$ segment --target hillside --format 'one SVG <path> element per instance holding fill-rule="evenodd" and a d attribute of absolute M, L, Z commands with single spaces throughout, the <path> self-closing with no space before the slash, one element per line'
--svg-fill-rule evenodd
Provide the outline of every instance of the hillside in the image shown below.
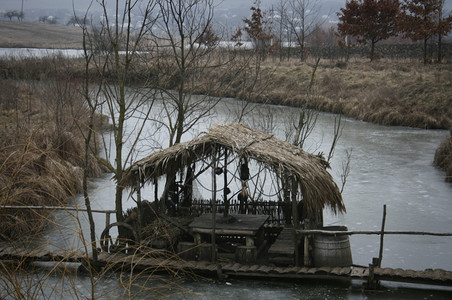
<path fill-rule="evenodd" d="M 82 48 L 82 32 L 81 28 L 69 26 L 54 25 L 39 23 L 33 23 L 10 21 L 0 21 L 0 48 L 51 48 L 78 49 Z"/>

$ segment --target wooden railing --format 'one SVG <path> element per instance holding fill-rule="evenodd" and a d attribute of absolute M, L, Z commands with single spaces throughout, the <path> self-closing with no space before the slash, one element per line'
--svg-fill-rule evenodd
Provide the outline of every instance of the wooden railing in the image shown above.
<path fill-rule="evenodd" d="M 0 206 L 0 209 L 22 209 L 43 210 L 57 210 L 72 211 L 87 212 L 86 208 L 71 207 L 53 206 Z M 116 211 L 114 210 L 107 210 L 91 209 L 92 214 L 93 213 L 105 213 L 106 215 L 106 228 L 110 223 L 110 215 L 116 213 Z"/>
<path fill-rule="evenodd" d="M 266 215 L 270 216 L 268 223 L 274 223 L 283 224 L 285 221 L 284 212 L 286 204 L 280 201 L 267 201 L 260 200 L 260 201 L 248 202 L 245 208 L 247 214 Z M 195 214 L 212 213 L 212 204 L 210 200 L 192 200 L 191 212 Z M 234 199 L 230 201 L 229 208 L 229 214 L 238 214 L 240 210 L 240 205 L 239 201 Z M 225 205 L 222 200 L 218 200 L 215 205 L 217 213 L 223 213 L 225 209 Z M 289 204 L 289 212 L 291 209 L 293 204 Z"/>

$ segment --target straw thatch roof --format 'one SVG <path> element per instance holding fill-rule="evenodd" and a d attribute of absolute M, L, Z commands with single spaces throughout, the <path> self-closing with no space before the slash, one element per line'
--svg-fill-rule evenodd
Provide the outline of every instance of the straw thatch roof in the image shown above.
<path fill-rule="evenodd" d="M 188 142 L 178 144 L 163 150 L 156 152 L 137 162 L 127 169 L 120 183 L 125 187 L 134 188 L 137 182 L 146 182 L 167 174 L 169 169 L 174 170 L 175 166 L 180 169 L 194 162 L 204 158 L 211 157 L 214 147 L 227 149 L 236 152 L 238 156 L 253 159 L 265 165 L 277 174 L 285 173 L 295 176 L 299 183 L 305 205 L 309 211 L 317 211 L 322 209 L 326 206 L 330 207 L 334 213 L 346 211 L 338 188 L 331 176 L 326 170 L 327 162 L 320 157 L 305 152 L 301 149 L 266 133 L 253 130 L 242 124 L 221 124 L 213 126 L 209 131 Z"/>

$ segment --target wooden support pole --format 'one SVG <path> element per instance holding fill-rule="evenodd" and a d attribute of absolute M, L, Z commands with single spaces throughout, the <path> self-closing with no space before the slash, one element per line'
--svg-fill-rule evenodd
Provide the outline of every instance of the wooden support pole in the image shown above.
<path fill-rule="evenodd" d="M 303 239 L 304 245 L 303 243 L 304 249 L 304 266 L 310 266 L 309 248 L 309 239 L 308 235 L 305 235 Z"/>
<path fill-rule="evenodd" d="M 299 266 L 299 253 L 298 244 L 297 229 L 299 229 L 299 221 L 298 208 L 297 197 L 298 185 L 297 181 L 295 177 L 291 177 L 290 181 L 291 185 L 292 208 L 293 237 L 294 251 L 294 260 L 295 266 Z"/>
<path fill-rule="evenodd" d="M 223 168 L 224 175 L 223 173 L 224 179 L 224 188 L 223 192 L 224 202 L 224 217 L 228 217 L 229 213 L 229 207 L 230 207 L 228 198 L 227 187 L 228 189 L 227 183 L 228 185 L 227 168 L 228 151 L 225 147 L 224 158 L 224 170 Z"/>
<path fill-rule="evenodd" d="M 217 163 L 216 154 L 217 156 L 216 148 L 217 147 L 213 146 L 212 153 L 212 205 L 212 230 L 211 234 L 212 254 L 212 262 L 216 262 L 216 241 L 215 237 L 216 223 L 216 191 L 217 187 L 216 178 L 216 167 Z"/>
<path fill-rule="evenodd" d="M 154 200 L 156 204 L 157 207 L 160 207 L 158 201 L 159 203 L 158 194 L 158 180 L 156 177 L 154 180 Z"/>
<path fill-rule="evenodd" d="M 376 266 L 381 267 L 381 263 L 383 254 L 384 234 L 386 217 L 386 203 L 383 207 L 383 216 L 381 229 L 380 240 L 380 244 L 379 255 L 378 260 L 379 258 L 378 265 Z"/>
<path fill-rule="evenodd" d="M 141 242 L 141 238 L 142 220 L 141 199 L 141 192 L 140 181 L 140 177 L 139 175 L 136 183 L 137 197 L 137 216 L 138 220 L 137 224 L 138 224 L 137 232 L 138 244 Z"/>
<path fill-rule="evenodd" d="M 369 272 L 367 282 L 367 289 L 371 290 L 375 290 L 378 288 L 379 284 L 379 280 L 376 280 L 375 277 L 375 267 L 378 267 L 379 263 L 380 265 L 379 258 L 374 257 L 371 264 L 369 264 Z"/>
<path fill-rule="evenodd" d="M 105 228 L 107 228 L 110 224 L 110 212 L 107 212 L 106 215 L 106 221 Z"/>

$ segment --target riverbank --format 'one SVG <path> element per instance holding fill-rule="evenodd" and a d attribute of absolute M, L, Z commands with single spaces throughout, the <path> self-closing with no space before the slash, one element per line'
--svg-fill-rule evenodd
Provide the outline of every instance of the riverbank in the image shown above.
<path fill-rule="evenodd" d="M 226 66 L 209 69 L 199 76 L 197 83 L 191 88 L 193 93 L 235 98 L 253 102 L 303 107 L 344 115 L 359 120 L 389 126 L 404 126 L 427 129 L 450 129 L 452 122 L 452 87 L 452 64 L 425 65 L 415 60 L 381 60 L 374 62 L 355 58 L 346 63 L 338 61 L 321 60 L 316 71 L 308 102 L 306 96 L 315 63 L 313 59 L 303 62 L 297 60 L 281 61 L 269 58 L 257 67 L 249 65 L 245 67 L 237 62 L 235 66 Z M 68 60 L 58 57 L 57 59 L 47 58 L 14 58 L 0 60 L 0 77 L 4 79 L 17 79 L 30 78 L 39 80 L 56 78 L 60 72 L 66 72 L 75 78 L 83 76 L 83 63 L 77 59 Z M 166 70 L 159 70 L 150 64 L 146 69 L 142 66 L 130 74 L 129 84 L 141 84 L 145 74 L 161 74 Z M 438 165 L 447 172 L 446 180 L 452 177 L 451 150 L 446 150 L 446 160 Z M 174 80 L 164 74 L 158 83 L 165 88 L 174 88 Z M 211 89 L 214 84 L 222 87 L 217 89 Z"/>
<path fill-rule="evenodd" d="M 232 82 L 219 92 L 219 96 L 226 96 L 258 102 L 301 107 L 305 105 L 310 108 L 328 112 L 341 114 L 359 120 L 389 126 L 404 126 L 428 129 L 448 129 L 452 123 L 452 100 L 449 96 L 452 92 L 452 65 L 426 65 L 413 61 L 404 61 L 382 60 L 370 63 L 366 60 L 352 59 L 348 63 L 325 60 L 321 60 L 317 69 L 309 100 L 306 101 L 307 91 L 315 64 L 313 60 L 302 62 L 295 60 L 281 62 L 267 61 L 262 64 L 259 76 L 252 92 L 244 91 L 239 83 L 245 80 L 244 76 L 233 77 Z M 207 84 L 209 78 L 216 78 L 214 73 L 224 73 L 228 70 L 215 70 L 205 78 Z M 201 93 L 207 90 L 201 83 L 197 92 Z"/>
<path fill-rule="evenodd" d="M 243 88 L 241 82 L 247 81 L 246 72 L 232 78 L 232 83 L 223 83 L 228 87 L 218 92 L 217 96 L 231 97 L 256 102 L 309 108 L 326 112 L 340 114 L 354 119 L 387 126 L 404 126 L 425 129 L 452 129 L 452 64 L 434 65 L 426 65 L 414 60 L 380 60 L 375 62 L 359 59 L 351 59 L 348 63 L 321 60 L 316 70 L 312 87 L 308 98 L 308 88 L 315 65 L 314 59 L 303 63 L 295 60 L 284 62 L 267 61 L 262 64 L 252 92 Z M 446 181 L 452 181 L 452 142 L 450 137 L 441 144 L 433 163 L 446 172 Z M 222 78 L 221 74 L 228 70 L 213 70 L 197 88 L 196 93 L 207 93 L 209 78 Z"/>
<path fill-rule="evenodd" d="M 23 83 L 19 85 L 16 81 L 1 80 L 0 85 L 0 105 L 1 109 L 0 118 L 0 171 L 0 206 L 10 205 L 17 206 L 62 206 L 72 197 L 81 191 L 82 187 L 84 160 L 84 141 L 83 137 L 87 122 L 87 111 L 74 86 L 65 86 L 66 90 L 63 94 L 55 94 L 56 87 L 51 84 L 35 83 Z M 1 209 L 0 214 L 0 240 L 9 239 L 16 239 L 26 234 L 34 234 L 49 223 L 49 212 L 39 213 L 32 210 L 11 210 Z M 88 170 L 89 176 L 99 176 L 103 171 L 93 154 L 90 153 Z"/>

